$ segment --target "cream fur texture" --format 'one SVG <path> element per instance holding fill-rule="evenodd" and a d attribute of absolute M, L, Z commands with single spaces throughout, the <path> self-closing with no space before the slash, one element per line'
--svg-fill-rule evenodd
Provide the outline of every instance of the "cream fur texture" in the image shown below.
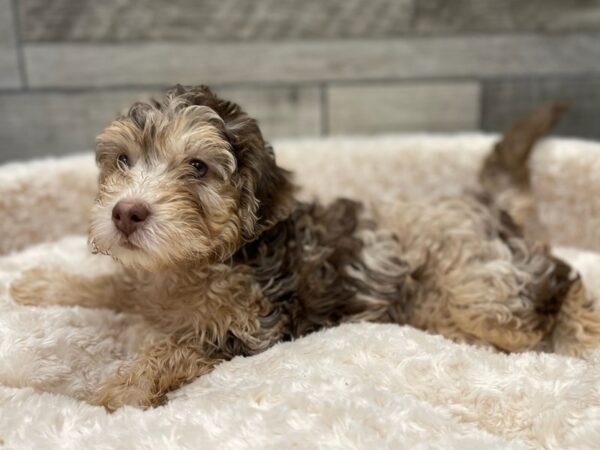
<path fill-rule="evenodd" d="M 260 355 L 225 362 L 213 372 L 174 392 L 166 406 L 146 411 L 126 407 L 109 416 L 103 409 L 78 401 L 153 338 L 150 328 L 138 317 L 101 310 L 57 307 L 37 308 L 15 305 L 7 294 L 7 285 L 24 269 L 45 264 L 62 266 L 66 270 L 98 274 L 115 269 L 111 260 L 88 254 L 85 237 L 86 215 L 95 191 L 95 169 L 90 155 L 0 167 L 0 254 L 0 320 L 0 442 L 7 448 L 316 448 L 545 448 L 600 448 L 600 349 L 586 361 L 552 354 L 530 353 L 507 355 L 459 344 L 408 327 L 370 324 L 345 325 L 274 347 Z M 372 138 L 340 138 L 279 142 L 275 146 L 279 163 L 295 171 L 305 198 L 329 199 L 342 195 L 367 201 L 372 199 L 437 197 L 474 187 L 477 167 L 494 142 L 494 136 L 461 135 L 453 136 L 392 136 Z M 549 229 L 558 254 L 580 270 L 592 296 L 600 298 L 600 256 L 591 251 L 600 249 L 600 185 L 600 144 L 556 138 L 539 144 L 532 162 L 533 184 L 543 222 Z"/>

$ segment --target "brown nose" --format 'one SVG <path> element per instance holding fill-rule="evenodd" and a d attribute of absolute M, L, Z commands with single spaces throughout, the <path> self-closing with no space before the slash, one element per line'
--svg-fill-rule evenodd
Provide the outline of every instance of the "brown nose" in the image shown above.
<path fill-rule="evenodd" d="M 112 211 L 112 219 L 117 229 L 121 231 L 125 236 L 129 236 L 131 234 L 142 225 L 150 214 L 148 207 L 143 203 L 139 201 L 119 201 L 114 207 Z"/>

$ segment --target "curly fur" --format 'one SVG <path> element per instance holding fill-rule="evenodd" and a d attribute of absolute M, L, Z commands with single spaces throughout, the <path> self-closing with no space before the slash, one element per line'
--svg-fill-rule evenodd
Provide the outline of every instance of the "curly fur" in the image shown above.
<path fill-rule="evenodd" d="M 563 352 L 581 354 L 598 344 L 600 318 L 587 302 L 581 282 L 565 263 L 550 255 L 546 246 L 533 242 L 530 225 L 536 218 L 526 177 L 511 175 L 515 160 L 525 163 L 533 142 L 550 128 L 563 107 L 552 105 L 542 108 L 510 131 L 485 163 L 482 172 L 482 192 L 432 203 L 398 201 L 391 204 L 363 205 L 343 198 L 326 205 L 296 201 L 290 174 L 278 166 L 255 121 L 233 103 L 219 99 L 207 87 L 187 88 L 176 86 L 159 102 L 135 105 L 97 137 L 97 159 L 100 170 L 100 188 L 90 219 L 90 243 L 97 252 L 108 254 L 122 263 L 123 269 L 119 274 L 93 279 L 35 268 L 11 285 L 12 298 L 27 304 L 54 303 L 105 307 L 140 312 L 165 337 L 115 374 L 89 401 L 113 410 L 125 404 L 146 407 L 161 404 L 168 392 L 211 370 L 221 361 L 261 352 L 278 342 L 345 322 L 366 321 L 408 324 L 458 340 L 508 351 L 521 351 L 553 345 L 553 338 L 570 344 L 554 346 Z M 111 209 L 123 199 L 136 199 L 150 205 L 152 215 L 143 227 L 126 238 L 111 222 Z M 197 178 L 188 162 L 200 158 L 208 167 L 207 175 Z M 118 161 L 123 153 L 129 158 L 128 167 Z"/>

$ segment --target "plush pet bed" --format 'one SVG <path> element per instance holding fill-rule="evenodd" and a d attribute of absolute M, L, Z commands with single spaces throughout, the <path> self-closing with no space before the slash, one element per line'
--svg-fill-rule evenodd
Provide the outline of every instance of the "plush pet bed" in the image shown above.
<path fill-rule="evenodd" d="M 7 448 L 236 448 L 473 448 L 600 448 L 600 349 L 585 360 L 543 353 L 503 354 L 455 343 L 408 327 L 367 324 L 347 325 L 276 346 L 257 356 L 225 362 L 212 373 L 173 393 L 166 406 L 146 411 L 125 407 L 112 414 L 81 401 L 106 377 L 154 336 L 140 318 L 101 310 L 57 307 L 37 308 L 13 304 L 6 287 L 24 269 L 45 263 L 88 274 L 114 270 L 110 258 L 89 255 L 86 245 L 86 212 L 94 197 L 96 172 L 91 153 L 80 156 L 0 167 L 0 302 L 0 442 Z M 456 136 L 417 136 L 289 141 L 276 143 L 278 162 L 294 170 L 306 198 L 348 196 L 366 200 L 437 197 L 475 187 L 477 167 L 494 142 L 494 136 L 460 135 Z M 542 218 L 551 233 L 556 253 L 580 269 L 592 297 L 600 296 L 600 256 L 592 252 L 600 249 L 600 144 L 558 138 L 540 143 L 532 159 L 533 183 Z"/>

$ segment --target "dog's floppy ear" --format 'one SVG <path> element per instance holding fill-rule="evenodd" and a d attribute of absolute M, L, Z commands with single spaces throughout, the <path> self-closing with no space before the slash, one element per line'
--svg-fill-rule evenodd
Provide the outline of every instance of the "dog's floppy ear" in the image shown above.
<path fill-rule="evenodd" d="M 188 88 L 178 85 L 167 93 L 167 98 L 184 98 L 189 105 L 204 105 L 210 107 L 222 118 L 224 125 L 224 132 L 232 147 L 237 163 L 241 186 L 240 209 L 241 226 L 244 238 L 248 240 L 254 239 L 262 232 L 289 215 L 294 201 L 294 189 L 289 172 L 277 166 L 272 146 L 265 142 L 256 120 L 248 116 L 236 103 L 221 99 L 206 86 L 201 86 Z"/>

